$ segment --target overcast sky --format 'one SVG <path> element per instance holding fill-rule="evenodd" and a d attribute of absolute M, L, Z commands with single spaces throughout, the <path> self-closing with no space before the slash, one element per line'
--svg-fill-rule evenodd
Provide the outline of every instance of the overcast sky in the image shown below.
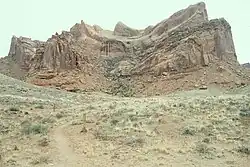
<path fill-rule="evenodd" d="M 175 0 L 171 1 L 163 0 L 126 0 L 124 1 L 112 0 L 32 0 L 0 0 L 0 18 L 1 22 L 0 41 L 0 56 L 7 56 L 12 35 L 29 37 L 38 40 L 47 40 L 52 34 L 59 33 L 63 30 L 69 30 L 73 25 L 81 20 L 90 25 L 97 24 L 103 28 L 112 30 L 117 22 L 121 21 L 131 27 L 140 29 L 148 26 L 149 25 L 154 25 L 160 21 L 168 17 L 175 12 L 199 1 L 195 0 Z M 249 8 L 250 4 L 250 0 L 204 0 L 207 6 L 208 14 L 210 19 L 223 17 L 231 24 L 236 50 L 240 63 L 250 62 L 250 41 L 250 12 Z"/>

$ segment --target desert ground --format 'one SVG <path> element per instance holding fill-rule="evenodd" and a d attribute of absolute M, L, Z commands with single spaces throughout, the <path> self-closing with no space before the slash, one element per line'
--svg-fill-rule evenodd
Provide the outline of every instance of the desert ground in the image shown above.
<path fill-rule="evenodd" d="M 216 87 L 209 86 L 207 90 L 197 90 L 178 92 L 172 94 L 161 96 L 139 98 L 133 97 L 125 98 L 99 93 L 90 93 L 84 92 L 74 93 L 31 85 L 0 74 L 0 114 L 1 120 L 0 125 L 1 167 L 29 167 L 33 166 L 42 167 L 52 166 L 59 167 L 96 167 L 101 166 L 148 167 L 152 166 L 195 167 L 215 167 L 219 166 L 234 167 L 248 167 L 250 163 L 250 133 L 249 129 L 250 119 L 250 87 L 242 87 L 228 91 L 223 90 Z"/>

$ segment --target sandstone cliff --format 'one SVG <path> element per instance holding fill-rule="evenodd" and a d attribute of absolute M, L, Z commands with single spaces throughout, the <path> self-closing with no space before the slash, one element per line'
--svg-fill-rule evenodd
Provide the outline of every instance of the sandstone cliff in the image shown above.
<path fill-rule="evenodd" d="M 59 35 L 57 33 L 45 42 L 37 41 L 22 37 L 13 37 L 12 40 L 9 54 L 6 59 L 13 61 L 17 66 L 25 72 L 27 81 L 40 85 L 50 85 L 65 89 L 80 88 L 88 90 L 110 91 L 118 93 L 121 90 L 128 90 L 136 94 L 160 94 L 180 89 L 190 89 L 194 87 L 212 84 L 232 86 L 248 82 L 249 78 L 241 69 L 237 59 L 230 25 L 224 18 L 219 19 L 209 20 L 205 4 L 202 2 L 191 6 L 176 13 L 154 26 L 150 26 L 143 30 L 136 30 L 131 28 L 120 22 L 115 27 L 114 31 L 107 31 L 96 25 L 92 26 L 86 24 L 82 21 L 74 25 L 68 32 L 64 31 Z"/>

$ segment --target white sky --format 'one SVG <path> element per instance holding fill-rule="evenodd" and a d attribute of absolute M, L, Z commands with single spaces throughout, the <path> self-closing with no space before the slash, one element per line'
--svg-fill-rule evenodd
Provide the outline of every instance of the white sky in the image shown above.
<path fill-rule="evenodd" d="M 154 25 L 173 14 L 175 12 L 199 1 L 195 0 L 176 0 L 172 1 L 162 0 L 128 0 L 124 1 L 112 0 L 87 0 L 0 0 L 0 18 L 1 22 L 0 41 L 0 56 L 7 56 L 9 51 L 10 41 L 12 35 L 29 37 L 33 39 L 44 41 L 57 31 L 59 33 L 63 30 L 67 30 L 82 19 L 86 23 L 91 25 L 95 24 L 99 25 L 103 28 L 112 30 L 117 22 L 121 21 L 131 27 L 139 29 L 145 28 L 149 25 Z M 241 63 L 250 62 L 249 51 L 248 51 L 250 35 L 250 24 L 249 20 L 250 16 L 250 12 L 249 8 L 250 4 L 250 0 L 204 0 L 207 6 L 209 19 L 224 17 L 231 25 L 238 59 Z"/>

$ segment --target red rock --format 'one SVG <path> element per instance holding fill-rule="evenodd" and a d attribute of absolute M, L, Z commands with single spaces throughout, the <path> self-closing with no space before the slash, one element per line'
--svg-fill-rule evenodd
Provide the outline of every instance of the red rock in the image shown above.
<path fill-rule="evenodd" d="M 22 69 L 30 82 L 42 85 L 58 85 L 66 89 L 63 85 L 80 86 L 87 89 L 104 90 L 114 86 L 117 80 L 125 78 L 129 81 L 128 85 L 134 87 L 136 92 L 142 92 L 146 94 L 154 94 L 151 92 L 170 92 L 179 88 L 188 89 L 194 85 L 193 83 L 201 84 L 218 83 L 228 83 L 235 80 L 237 74 L 233 69 L 240 68 L 236 54 L 230 25 L 224 18 L 220 19 L 208 20 L 207 10 L 204 3 L 200 3 L 190 6 L 176 13 L 154 26 L 150 26 L 143 30 L 136 30 L 127 26 L 120 22 L 116 25 L 113 33 L 109 33 L 98 26 L 90 26 L 82 21 L 74 25 L 69 32 L 64 31 L 60 34 L 56 34 L 45 42 L 32 40 L 29 38 L 22 37 L 18 38 L 13 36 L 10 48 L 9 55 L 0 62 L 0 71 L 6 74 L 18 76 Z M 145 85 L 142 91 L 135 89 L 143 85 Z M 148 82 L 149 78 L 154 78 L 152 81 Z"/>

